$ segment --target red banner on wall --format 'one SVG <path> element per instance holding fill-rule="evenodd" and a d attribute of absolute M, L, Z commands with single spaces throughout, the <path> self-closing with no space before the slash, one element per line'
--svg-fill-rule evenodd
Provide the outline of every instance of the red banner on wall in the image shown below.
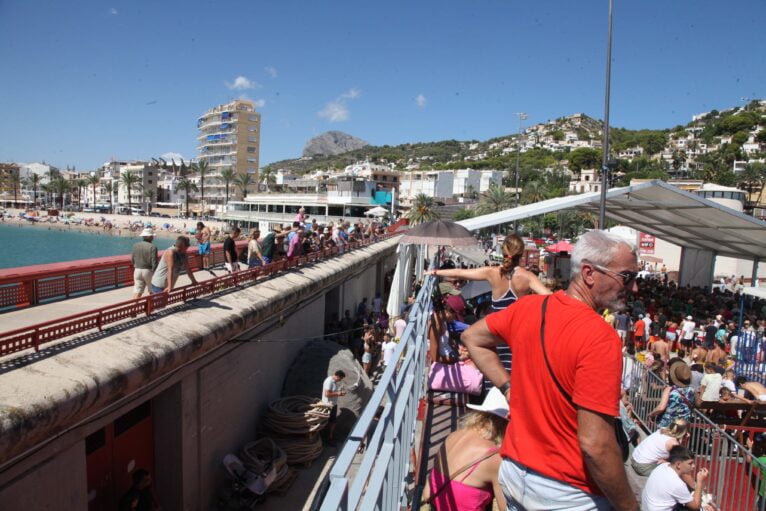
<path fill-rule="evenodd" d="M 655 244 L 656 240 L 655 236 L 644 233 L 639 233 L 639 255 L 653 255 L 655 252 Z"/>

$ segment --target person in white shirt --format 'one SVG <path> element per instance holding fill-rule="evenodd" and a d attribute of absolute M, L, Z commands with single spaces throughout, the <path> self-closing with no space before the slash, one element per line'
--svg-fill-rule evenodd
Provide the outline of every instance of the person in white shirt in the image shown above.
<path fill-rule="evenodd" d="M 645 476 L 649 476 L 659 465 L 667 460 L 671 449 L 676 445 L 680 445 L 680 441 L 686 436 L 688 428 L 688 422 L 682 418 L 676 418 L 668 427 L 660 429 L 647 437 L 639 443 L 632 453 L 630 462 L 633 469 L 638 475 Z"/>
<path fill-rule="evenodd" d="M 720 395 L 720 388 L 722 384 L 722 377 L 716 370 L 716 366 L 711 363 L 705 364 L 705 374 L 700 383 L 700 401 L 709 401 L 718 402 Z"/>
<path fill-rule="evenodd" d="M 641 511 L 673 511 L 677 504 L 685 505 L 687 509 L 696 510 L 702 509 L 702 493 L 705 481 L 708 475 L 708 470 L 704 468 L 696 473 L 696 483 L 693 494 L 683 479 L 688 478 L 694 473 L 695 464 L 692 453 L 686 447 L 678 445 L 672 448 L 669 454 L 668 463 L 663 463 L 654 470 L 649 477 L 642 493 Z"/>
<path fill-rule="evenodd" d="M 397 343 L 393 342 L 389 334 L 384 334 L 384 341 L 382 345 L 383 358 L 383 362 L 384 366 L 388 366 L 392 358 L 397 345 Z"/>
<path fill-rule="evenodd" d="M 404 316 L 398 318 L 394 323 L 394 337 L 400 340 L 402 336 L 407 324 L 407 315 L 405 312 Z"/>
<path fill-rule="evenodd" d="M 328 445 L 334 445 L 334 433 L 337 419 L 338 397 L 346 395 L 346 392 L 339 389 L 338 383 L 346 377 L 345 373 L 341 370 L 337 370 L 334 374 L 327 377 L 323 383 L 322 402 L 332 407 L 328 423 Z"/>
<path fill-rule="evenodd" d="M 694 336 L 694 332 L 696 327 L 695 321 L 694 323 L 692 316 L 687 316 L 684 321 L 682 321 L 680 326 L 682 331 L 682 336 L 681 339 L 686 342 L 681 343 L 688 349 L 691 348 L 692 342 L 691 342 Z"/>
<path fill-rule="evenodd" d="M 372 301 L 372 309 L 374 313 L 379 315 L 381 313 L 382 307 L 382 300 L 380 292 L 376 292 L 376 294 Z"/>

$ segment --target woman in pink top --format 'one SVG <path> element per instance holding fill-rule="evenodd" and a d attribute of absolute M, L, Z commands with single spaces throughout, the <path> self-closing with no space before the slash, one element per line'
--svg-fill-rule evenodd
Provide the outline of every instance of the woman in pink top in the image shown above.
<path fill-rule="evenodd" d="M 508 407 L 507 401 L 498 388 L 492 388 L 481 405 L 466 405 L 476 411 L 467 414 L 462 420 L 461 428 L 449 435 L 444 442 L 435 461 L 422 497 L 421 502 L 429 502 L 435 511 L 481 511 L 489 504 L 494 496 L 500 509 L 506 509 L 504 497 L 497 478 L 501 460 L 498 447 L 502 441 L 507 423 Z"/>

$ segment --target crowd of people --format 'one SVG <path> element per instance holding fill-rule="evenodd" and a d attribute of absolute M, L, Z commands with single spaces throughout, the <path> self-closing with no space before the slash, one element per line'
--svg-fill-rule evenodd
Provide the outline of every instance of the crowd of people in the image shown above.
<path fill-rule="evenodd" d="M 604 509 L 660 511 L 679 509 L 718 509 L 706 491 L 707 469 L 697 469 L 688 441 L 692 410 L 707 403 L 766 400 L 766 386 L 737 374 L 737 352 L 763 362 L 766 303 L 755 301 L 741 311 L 739 298 L 728 290 L 680 287 L 666 278 L 642 279 L 635 246 L 604 231 L 592 231 L 580 237 L 572 253 L 570 282 L 566 290 L 551 290 L 532 272 L 518 268 L 518 240 L 509 235 L 503 246 L 504 264 L 472 269 L 452 269 L 448 262 L 430 273 L 442 279 L 429 333 L 431 362 L 438 364 L 468 363 L 479 370 L 489 384 L 482 405 L 473 404 L 460 429 L 449 436 L 439 452 L 422 500 L 438 510 L 483 509 L 494 497 L 500 509 L 518 510 L 577 509 Z M 639 431 L 626 391 L 641 384 L 630 365 L 643 364 L 658 377 L 648 383 L 662 390 L 656 407 L 649 416 L 653 431 Z M 491 285 L 491 308 L 486 316 L 451 292 L 467 280 L 485 280 Z M 643 483 L 643 491 L 637 496 L 629 484 L 628 470 Z M 752 438 L 753 452 L 766 453 L 766 445 Z M 742 311 L 742 331 L 737 321 Z"/>
<path fill-rule="evenodd" d="M 375 239 L 385 233 L 385 223 L 371 221 L 354 223 L 341 221 L 319 224 L 316 218 L 310 220 L 301 207 L 291 225 L 276 226 L 263 234 L 259 229 L 252 229 L 244 239 L 238 226 L 231 227 L 223 240 L 224 270 L 229 273 L 264 265 L 283 259 L 291 259 L 336 246 L 342 253 L 350 243 L 367 239 Z M 142 239 L 133 246 L 131 256 L 134 268 L 134 298 L 140 298 L 146 290 L 151 293 L 168 292 L 174 288 L 180 274 L 185 271 L 193 285 L 197 282 L 187 263 L 186 253 L 191 244 L 189 237 L 183 235 L 176 238 L 175 244 L 160 257 L 153 242 L 155 234 L 153 228 L 147 226 L 139 233 Z M 201 270 L 209 272 L 216 277 L 210 258 L 212 242 L 216 240 L 218 232 L 200 221 L 193 230 Z M 246 247 L 239 249 L 236 243 L 241 240 L 248 241 Z"/>

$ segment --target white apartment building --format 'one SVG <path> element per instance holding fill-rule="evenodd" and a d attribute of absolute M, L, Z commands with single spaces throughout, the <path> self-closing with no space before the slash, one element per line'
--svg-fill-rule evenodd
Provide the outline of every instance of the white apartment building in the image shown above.
<path fill-rule="evenodd" d="M 379 189 L 391 190 L 392 189 L 399 189 L 399 185 L 401 176 L 399 172 L 395 170 L 390 166 L 386 165 L 372 163 L 368 161 L 358 162 L 344 168 L 344 174 L 353 176 L 366 178 L 374 182 Z"/>
<path fill-rule="evenodd" d="M 474 193 L 480 193 L 484 192 L 493 184 L 499 186 L 502 184 L 502 172 L 498 170 L 486 170 L 460 169 L 454 171 L 453 195 L 458 196 L 465 196 Z"/>
<path fill-rule="evenodd" d="M 401 180 L 399 189 L 401 199 L 405 201 L 411 200 L 417 195 L 422 194 L 434 198 L 452 198 L 453 194 L 455 176 L 452 171 L 414 171 L 403 175 Z"/>
<path fill-rule="evenodd" d="M 128 189 L 124 184 L 124 177 L 127 172 L 133 173 L 138 179 L 135 185 L 132 186 L 130 192 L 130 204 L 134 208 L 147 210 L 156 205 L 157 199 L 157 190 L 159 175 L 159 169 L 155 166 L 144 162 L 136 161 L 122 165 L 121 162 L 114 162 L 110 169 L 110 177 L 113 184 L 113 192 L 114 194 L 115 181 L 118 180 L 117 190 L 115 206 L 128 207 Z"/>

